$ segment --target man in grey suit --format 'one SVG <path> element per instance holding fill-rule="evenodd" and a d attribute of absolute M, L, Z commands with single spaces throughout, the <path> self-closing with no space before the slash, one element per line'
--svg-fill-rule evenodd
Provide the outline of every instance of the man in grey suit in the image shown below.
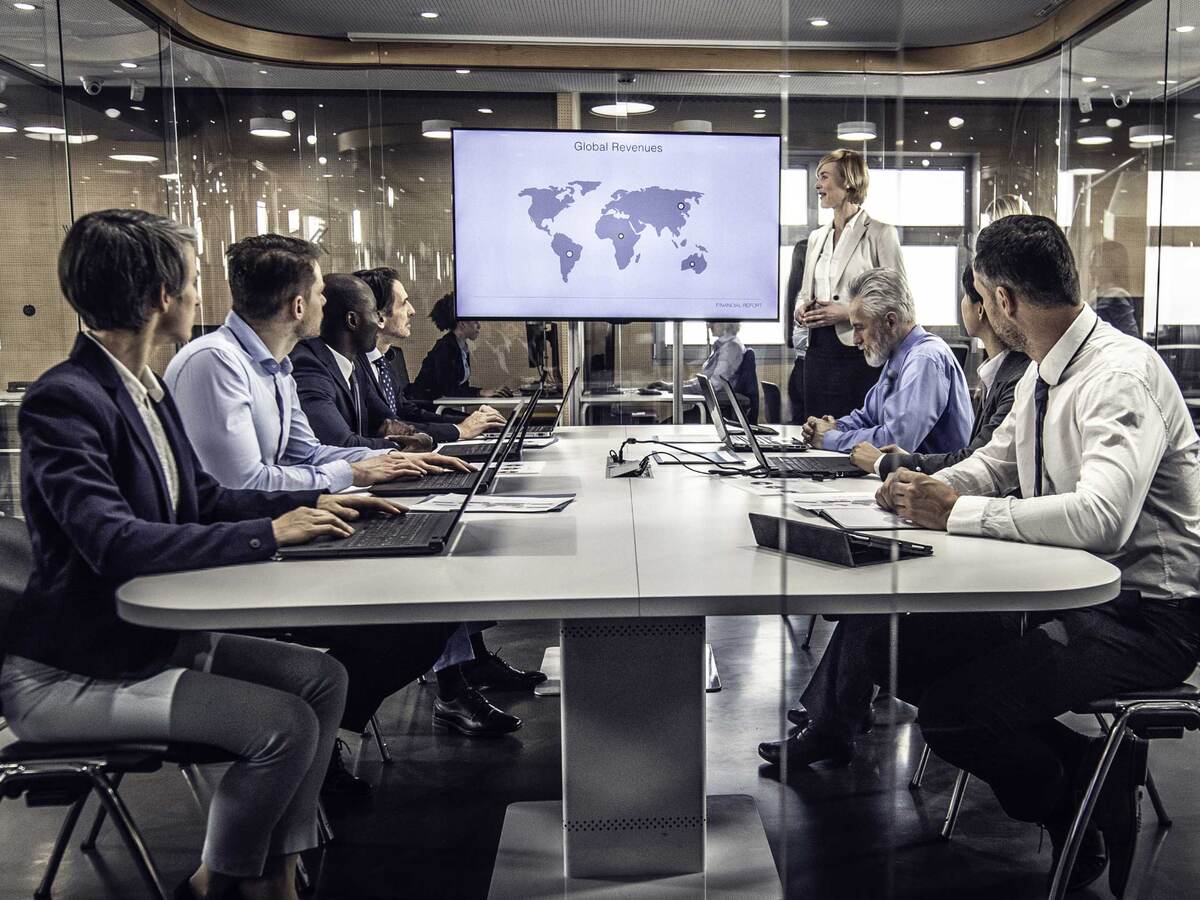
<path fill-rule="evenodd" d="M 924 473 L 931 473 L 958 463 L 989 442 L 994 431 L 1004 420 L 1013 404 L 1016 384 L 1029 366 L 1029 357 L 1009 347 L 991 326 L 984 311 L 982 298 L 975 288 L 972 266 L 968 263 L 962 274 L 963 295 L 961 301 L 962 324 L 968 336 L 982 340 L 987 359 L 978 369 L 981 393 L 969 442 L 965 447 L 945 453 L 910 453 L 894 445 L 877 448 L 868 442 L 857 444 L 851 454 L 851 460 L 866 472 L 877 474 L 883 479 L 901 467 Z"/>

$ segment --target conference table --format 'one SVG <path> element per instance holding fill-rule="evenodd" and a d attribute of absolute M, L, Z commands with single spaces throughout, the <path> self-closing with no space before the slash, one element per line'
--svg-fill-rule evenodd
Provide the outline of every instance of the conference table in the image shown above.
<path fill-rule="evenodd" d="M 757 547 L 747 518 L 750 512 L 804 517 L 762 479 L 715 477 L 679 466 L 653 465 L 650 478 L 606 478 L 607 453 L 628 438 L 686 441 L 694 450 L 714 449 L 712 426 L 564 427 L 557 443 L 524 457 L 546 463 L 537 474 L 496 479 L 496 493 L 577 493 L 577 498 L 561 512 L 542 514 L 467 514 L 443 556 L 273 562 L 137 578 L 118 590 L 120 616 L 137 624 L 177 629 L 232 629 L 406 622 L 535 619 L 560 620 L 562 801 L 515 803 L 508 808 L 490 888 L 490 898 L 782 897 L 781 884 L 754 801 L 745 796 L 705 796 L 705 616 L 1062 609 L 1099 604 L 1117 595 L 1120 575 L 1114 566 L 1083 551 L 907 530 L 898 536 L 933 546 L 933 556 L 859 568 L 845 568 Z M 789 480 L 786 490 L 874 491 L 877 479 L 858 478 L 823 483 Z M 627 445 L 627 460 L 653 451 L 653 444 Z"/>
<path fill-rule="evenodd" d="M 584 424 L 591 423 L 590 414 L 593 407 L 609 406 L 621 406 L 648 409 L 673 402 L 671 391 L 643 394 L 636 388 L 621 388 L 611 392 L 585 390 L 580 396 L 580 412 Z M 442 414 L 446 409 L 490 405 L 497 409 L 514 408 L 528 398 L 519 394 L 509 398 L 491 397 L 440 397 L 434 401 L 436 413 Z M 703 396 L 698 394 L 682 394 L 683 406 L 697 410 L 701 424 L 708 421 L 707 408 Z M 539 399 L 539 407 L 557 406 L 561 398 Z"/>

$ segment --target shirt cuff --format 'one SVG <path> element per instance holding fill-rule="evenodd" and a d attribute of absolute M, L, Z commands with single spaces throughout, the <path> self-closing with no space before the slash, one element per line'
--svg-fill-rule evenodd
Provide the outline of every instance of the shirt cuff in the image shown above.
<path fill-rule="evenodd" d="M 330 482 L 328 490 L 333 494 L 353 485 L 353 475 L 349 461 L 344 460 L 335 460 L 320 466 L 321 471 L 326 475 Z M 380 451 L 385 453 L 389 451 Z"/>
<path fill-rule="evenodd" d="M 882 478 L 881 472 L 880 470 L 881 464 L 886 454 L 882 454 L 878 456 L 873 465 L 874 474 L 878 477 Z"/>
<path fill-rule="evenodd" d="M 951 511 L 947 523 L 947 532 L 953 534 L 982 536 L 984 519 L 990 498 L 979 496 L 966 495 L 959 497 Z"/>

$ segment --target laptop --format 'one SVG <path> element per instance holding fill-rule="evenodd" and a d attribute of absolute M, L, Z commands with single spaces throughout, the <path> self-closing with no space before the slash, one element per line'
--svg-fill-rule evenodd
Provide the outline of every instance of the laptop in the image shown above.
<path fill-rule="evenodd" d="M 553 433 L 561 422 L 564 410 L 580 368 L 576 367 L 563 393 L 563 397 L 553 423 L 528 424 L 525 434 L 530 440 L 530 449 L 541 449 L 552 444 Z M 439 453 L 472 462 L 481 461 L 487 458 L 497 439 L 494 435 L 485 438 L 459 442 L 451 442 L 438 448 Z M 520 459 L 524 444 L 524 440 L 510 458 Z"/>
<path fill-rule="evenodd" d="M 736 400 L 728 383 L 722 379 L 721 387 L 727 394 L 736 417 L 759 467 L 765 471 L 767 477 L 781 478 L 798 477 L 817 478 L 860 477 L 866 474 L 851 462 L 848 455 L 836 456 L 813 455 L 797 456 L 776 456 L 768 457 L 764 454 L 756 435 L 750 430 L 744 414 Z"/>
<path fill-rule="evenodd" d="M 483 492 L 489 491 L 500 466 L 507 458 L 519 434 L 528 422 L 537 399 L 536 395 L 524 403 L 506 423 L 500 437 L 492 446 L 488 457 L 481 468 L 466 472 L 457 471 L 431 474 L 420 477 L 404 477 L 371 486 L 369 490 L 373 495 L 387 497 L 408 497 L 435 494 L 473 492 L 477 489 Z"/>
<path fill-rule="evenodd" d="M 756 542 L 759 546 L 846 566 L 855 567 L 890 562 L 894 558 L 901 559 L 933 556 L 933 548 L 929 545 L 834 528 L 830 528 L 751 512 L 749 516 Z"/>
<path fill-rule="evenodd" d="M 732 452 L 753 452 L 749 443 L 743 436 L 732 434 L 727 426 L 715 392 L 709 379 L 704 374 L 697 374 L 696 379 L 712 422 L 722 443 Z M 798 439 L 791 441 L 781 441 L 777 438 L 759 437 L 758 441 L 761 449 L 785 453 L 805 452 L 810 449 L 808 444 Z"/>
<path fill-rule="evenodd" d="M 448 545 L 468 505 L 484 484 L 484 478 L 477 477 L 463 495 L 458 508 L 452 511 L 426 512 L 410 512 L 396 516 L 374 516 L 351 523 L 355 534 L 344 538 L 324 536 L 305 544 L 278 548 L 276 557 L 282 560 L 305 559 L 340 559 L 345 558 L 441 554 Z M 506 427 L 506 432 L 513 432 L 514 416 Z"/>
<path fill-rule="evenodd" d="M 563 391 L 562 398 L 555 417 L 553 421 L 549 423 L 535 424 L 530 426 L 527 433 L 532 437 L 551 437 L 561 422 L 565 408 L 580 371 L 580 367 L 576 366 Z"/>

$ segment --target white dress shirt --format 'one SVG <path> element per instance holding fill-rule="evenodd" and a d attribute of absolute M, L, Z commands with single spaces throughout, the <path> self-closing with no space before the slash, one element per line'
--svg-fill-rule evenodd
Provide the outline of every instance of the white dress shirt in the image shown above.
<path fill-rule="evenodd" d="M 144 368 L 140 376 L 136 376 L 93 335 L 85 332 L 90 339 L 100 348 L 113 365 L 124 387 L 133 401 L 147 430 L 165 478 L 172 510 L 177 509 L 179 497 L 179 478 L 177 464 L 174 453 L 159 417 L 152 405 L 161 403 L 166 395 L 163 388 L 149 367 Z"/>
<path fill-rule="evenodd" d="M 325 344 L 331 353 L 338 368 L 353 393 L 352 379 L 354 367 L 353 361 L 341 354 L 329 345 Z"/>
<path fill-rule="evenodd" d="M 384 353 L 377 348 L 379 347 L 374 347 L 366 353 L 366 360 L 371 364 L 367 367 L 375 380 L 379 382 L 379 373 L 378 368 L 375 364 L 376 360 L 380 359 L 384 357 Z"/>
<path fill-rule="evenodd" d="M 979 365 L 977 373 L 982 391 L 982 398 L 986 399 L 991 390 L 999 370 L 1010 351 L 1006 349 L 989 358 Z"/>
<path fill-rule="evenodd" d="M 855 222 L 863 214 L 861 209 L 845 221 L 836 246 L 833 239 L 834 230 L 831 223 L 819 249 L 814 266 L 814 275 L 812 297 L 813 302 L 827 303 L 832 299 L 834 284 L 834 273 L 840 270 L 838 263 L 847 251 L 848 242 L 844 240 Z M 793 347 L 808 347 L 808 327 L 793 323 Z"/>
<path fill-rule="evenodd" d="M 1104 557 L 1122 570 L 1122 585 L 1155 599 L 1200 597 L 1200 443 L 1177 383 L 1154 349 L 1100 321 L 1086 305 L 1039 366 L 1030 366 L 1016 387 L 1013 409 L 988 444 L 964 461 L 933 476 L 950 484 L 960 495 L 948 518 L 948 532 L 1080 548 Z M 1039 498 L 1035 489 L 1035 385 L 1039 376 L 1050 385 L 1044 428 L 1043 492 Z M 1003 496 L 1019 486 L 1023 499 Z"/>

